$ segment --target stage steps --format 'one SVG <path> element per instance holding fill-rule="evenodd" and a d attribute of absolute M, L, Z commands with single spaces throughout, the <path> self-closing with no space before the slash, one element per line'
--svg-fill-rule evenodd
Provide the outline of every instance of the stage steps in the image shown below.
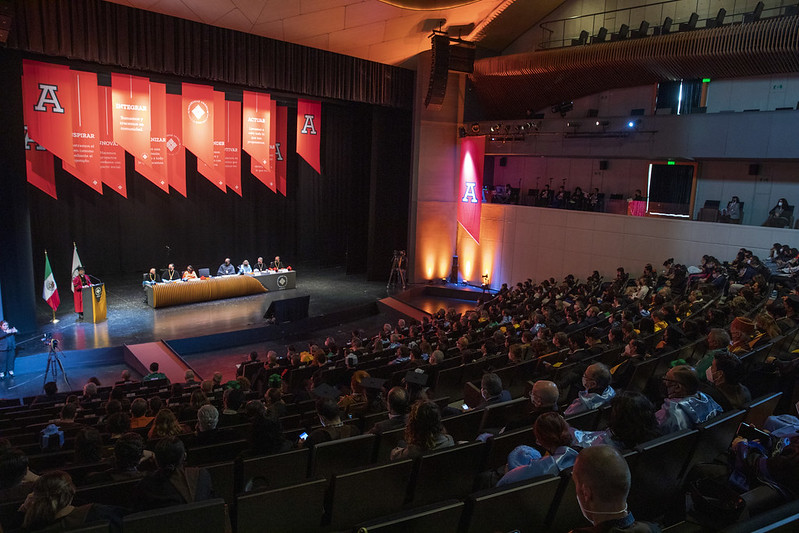
<path fill-rule="evenodd" d="M 181 357 L 162 341 L 130 345 L 124 345 L 124 362 L 143 376 L 150 373 L 149 367 L 152 362 L 157 362 L 159 366 L 159 372 L 164 373 L 172 383 L 181 383 L 185 381 L 185 371 L 191 368 Z M 197 379 L 203 379 L 198 374 Z"/>
<path fill-rule="evenodd" d="M 379 303 L 412 318 L 421 322 L 424 317 L 431 318 L 430 314 L 413 306 L 392 297 L 389 297 L 379 300 Z"/>

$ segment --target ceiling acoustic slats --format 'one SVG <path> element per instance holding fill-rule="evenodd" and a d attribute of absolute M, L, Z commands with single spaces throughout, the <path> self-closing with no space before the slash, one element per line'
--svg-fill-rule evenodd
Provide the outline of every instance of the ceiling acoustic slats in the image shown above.
<path fill-rule="evenodd" d="M 679 79 L 711 78 L 715 79 L 799 72 L 799 15 L 762 20 L 758 22 L 605 43 L 487 58 L 476 61 L 471 78 L 488 116 L 495 119 L 524 117 L 527 110 L 539 110 L 554 104 L 615 88 L 638 86 Z"/>

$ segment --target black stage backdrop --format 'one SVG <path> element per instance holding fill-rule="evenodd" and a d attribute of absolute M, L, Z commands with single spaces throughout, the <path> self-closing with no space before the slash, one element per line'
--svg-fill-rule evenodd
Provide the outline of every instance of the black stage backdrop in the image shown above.
<path fill-rule="evenodd" d="M 371 279 L 388 278 L 392 246 L 404 249 L 407 238 L 410 126 L 409 112 L 358 104 L 323 103 L 322 116 L 321 176 L 295 153 L 296 107 L 288 109 L 287 198 L 272 192 L 249 173 L 250 157 L 243 153 L 242 198 L 231 191 L 224 193 L 196 172 L 196 157 L 187 152 L 187 198 L 173 191 L 168 195 L 133 170 L 133 158 L 127 155 L 127 200 L 106 187 L 102 196 L 57 167 L 56 173 L 58 201 L 28 185 L 30 206 L 35 279 L 43 279 L 43 251 L 47 248 L 58 285 L 68 286 L 73 240 L 89 273 L 98 277 L 163 268 L 171 261 L 181 270 L 189 263 L 196 268 L 209 267 L 213 273 L 226 256 L 238 265 L 246 257 L 252 264 L 260 254 L 268 261 L 276 254 L 292 266 L 346 266 L 348 273 L 369 272 Z"/>

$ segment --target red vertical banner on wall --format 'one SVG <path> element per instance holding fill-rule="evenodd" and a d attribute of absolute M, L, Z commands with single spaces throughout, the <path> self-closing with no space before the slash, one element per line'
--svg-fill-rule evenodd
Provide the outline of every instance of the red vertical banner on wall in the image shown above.
<path fill-rule="evenodd" d="M 218 187 L 224 192 L 226 192 L 225 174 L 225 137 L 227 125 L 226 120 L 225 94 L 221 92 L 213 91 L 213 159 L 212 164 L 198 158 L 197 167 L 198 172 L 204 176 Z"/>
<path fill-rule="evenodd" d="M 270 117 L 272 100 L 268 94 L 243 91 L 242 126 L 242 142 L 243 148 L 262 168 L 269 169 L 269 148 L 271 132 L 269 131 L 271 122 Z"/>
<path fill-rule="evenodd" d="M 61 160 L 69 164 L 74 164 L 74 158 L 72 137 L 73 117 L 73 76 L 68 67 L 37 62 L 23 59 L 23 91 L 24 121 L 28 128 L 28 136 Z"/>
<path fill-rule="evenodd" d="M 54 171 L 54 159 L 52 154 L 48 152 L 45 148 L 34 141 L 27 135 L 27 126 L 25 126 L 25 147 L 27 179 L 28 182 L 55 199 L 57 199 Z"/>
<path fill-rule="evenodd" d="M 164 84 L 150 82 L 149 90 L 150 98 L 149 106 L 151 110 L 150 127 L 150 155 L 146 163 L 137 157 L 135 161 L 135 170 L 165 192 L 169 192 L 169 181 L 166 154 L 166 113 L 167 109 L 166 98 L 166 88 Z"/>
<path fill-rule="evenodd" d="M 275 173 L 269 171 L 258 163 L 255 159 L 251 158 L 251 163 L 250 170 L 251 174 L 269 188 L 272 192 L 276 192 Z"/>
<path fill-rule="evenodd" d="M 71 71 L 73 78 L 73 97 L 72 101 L 73 119 L 72 137 L 73 145 L 74 165 L 64 162 L 63 169 L 102 195 L 102 179 L 100 170 L 99 129 L 99 115 L 97 77 L 95 73 Z"/>
<path fill-rule="evenodd" d="M 224 159 L 225 173 L 225 179 L 227 186 L 233 190 L 241 196 L 241 149 L 242 127 L 241 123 L 242 111 L 241 103 L 233 101 L 226 101 L 226 120 L 227 124 L 225 136 L 225 155 Z"/>
<path fill-rule="evenodd" d="M 459 223 L 479 245 L 483 176 L 485 149 L 485 136 L 471 136 L 460 139 L 460 173 L 458 195 L 458 211 L 457 215 Z"/>
<path fill-rule="evenodd" d="M 321 114 L 321 102 L 309 100 L 298 99 L 297 122 L 297 152 L 317 173 L 321 173 L 320 158 L 320 138 L 322 129 Z"/>
<path fill-rule="evenodd" d="M 111 87 L 98 87 L 99 145 L 100 159 L 99 165 L 102 182 L 122 196 L 127 197 L 126 187 L 125 156 L 124 149 L 113 140 L 112 93 Z"/>
<path fill-rule="evenodd" d="M 165 145 L 169 185 L 185 198 L 187 193 L 186 184 L 185 161 L 185 151 L 182 139 L 183 135 L 182 95 L 168 94 L 166 98 L 166 141 Z"/>
<path fill-rule="evenodd" d="M 150 105 L 150 84 L 147 78 L 113 73 L 112 78 L 112 114 L 114 141 L 145 164 L 150 165 L 151 110 Z"/>
<path fill-rule="evenodd" d="M 196 155 L 198 159 L 210 166 L 214 164 L 214 92 L 212 86 L 182 83 L 182 105 L 183 143 L 184 147 Z"/>
<path fill-rule="evenodd" d="M 284 106 L 276 106 L 276 121 L 274 151 L 275 171 L 278 192 L 279 191 L 285 198 L 287 189 L 287 169 L 285 157 L 287 142 L 287 108 Z"/>

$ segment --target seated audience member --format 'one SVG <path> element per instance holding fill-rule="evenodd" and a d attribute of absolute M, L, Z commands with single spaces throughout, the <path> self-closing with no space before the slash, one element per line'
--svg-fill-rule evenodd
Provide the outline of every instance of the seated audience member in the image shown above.
<path fill-rule="evenodd" d="M 239 364 L 236 372 L 236 376 L 246 375 L 244 373 L 248 371 L 246 369 L 250 364 L 254 367 L 258 366 L 260 369 L 260 364 L 259 355 L 257 351 L 253 351 L 249 354 L 248 359 Z"/>
<path fill-rule="evenodd" d="M 56 402 L 63 399 L 63 395 L 59 395 L 56 381 L 49 381 L 44 384 L 43 390 L 45 394 L 37 396 L 31 404 L 36 404 L 49 403 Z"/>
<path fill-rule="evenodd" d="M 87 475 L 86 484 L 92 484 L 140 478 L 145 474 L 139 470 L 139 466 L 144 457 L 144 441 L 142 437 L 135 433 L 125 433 L 114 443 L 114 458 L 113 467 L 103 472 L 95 472 Z"/>
<path fill-rule="evenodd" d="M 148 406 L 147 401 L 142 398 L 136 398 L 131 404 L 130 410 L 131 420 L 130 419 L 131 429 L 136 429 L 146 427 L 153 421 L 154 417 L 147 415 Z"/>
<path fill-rule="evenodd" d="M 701 380 L 706 379 L 706 374 L 711 365 L 714 358 L 721 353 L 726 353 L 731 342 L 729 334 L 723 329 L 719 328 L 714 328 L 707 334 L 707 340 L 708 350 L 702 358 L 697 363 L 695 369 L 697 374 Z"/>
<path fill-rule="evenodd" d="M 188 265 L 185 271 L 183 272 L 182 277 L 183 280 L 197 279 L 198 278 L 197 274 L 191 265 Z"/>
<path fill-rule="evenodd" d="M 76 489 L 69 474 L 61 471 L 52 471 L 43 475 L 35 482 L 32 492 L 21 508 L 25 515 L 23 523 L 23 530 L 31 532 L 36 531 L 65 531 L 75 529 L 87 524 L 99 521 L 110 521 L 115 531 L 121 531 L 121 513 L 119 509 L 92 503 L 77 507 L 71 505 Z"/>
<path fill-rule="evenodd" d="M 385 432 L 405 427 L 408 415 L 409 406 L 407 390 L 399 386 L 394 386 L 389 391 L 386 400 L 386 406 L 389 412 L 389 419 L 378 422 L 367 432 L 374 434 L 379 435 Z"/>
<path fill-rule="evenodd" d="M 721 405 L 724 410 L 741 409 L 752 400 L 750 390 L 740 382 L 744 375 L 744 369 L 741 360 L 734 354 L 724 352 L 716 355 L 707 371 L 707 381 L 710 386 L 703 390 Z"/>
<path fill-rule="evenodd" d="M 498 375 L 493 373 L 488 373 L 483 375 L 481 382 L 481 394 L 483 401 L 474 408 L 477 409 L 482 409 L 495 404 L 508 401 L 512 399 L 509 391 L 503 389 L 502 381 Z"/>
<path fill-rule="evenodd" d="M 661 408 L 655 414 L 661 434 L 665 435 L 679 430 L 691 428 L 712 418 L 722 413 L 722 409 L 714 400 L 698 390 L 699 382 L 696 372 L 691 366 L 681 365 L 670 369 L 663 379 L 667 396 Z"/>
<path fill-rule="evenodd" d="M 408 418 L 403 442 L 390 453 L 391 460 L 396 460 L 416 457 L 426 452 L 454 446 L 455 442 L 451 435 L 446 433 L 441 421 L 441 415 L 438 407 L 433 401 L 425 400 L 413 404 Z"/>
<path fill-rule="evenodd" d="M 651 401 L 641 393 L 632 391 L 620 391 L 611 401 L 611 408 L 608 429 L 600 431 L 589 431 L 573 430 L 574 443 L 583 447 L 603 445 L 609 445 L 621 450 L 632 450 L 637 446 L 660 436 L 655 415 L 655 408 Z"/>
<path fill-rule="evenodd" d="M 537 444 L 549 452 L 545 458 L 533 459 L 527 464 L 511 469 L 512 463 L 509 457 L 509 471 L 498 481 L 497 486 L 501 486 L 516 482 L 535 478 L 547 475 L 557 475 L 563 470 L 572 466 L 578 452 L 571 447 L 572 437 L 569 425 L 559 413 L 543 413 L 536 421 L 533 428 Z"/>
<path fill-rule="evenodd" d="M 131 374 L 130 370 L 126 369 L 121 372 L 119 380 L 115 382 L 115 385 L 121 385 L 135 382 L 136 381 L 131 378 Z"/>
<path fill-rule="evenodd" d="M 292 448 L 292 443 L 286 439 L 284 437 L 278 422 L 263 415 L 254 415 L 252 419 L 252 424 L 249 436 L 249 448 L 240 454 L 239 458 L 255 457 L 280 453 L 288 451 Z"/>
<path fill-rule="evenodd" d="M 211 382 L 212 382 L 212 387 L 214 391 L 222 389 L 223 387 L 222 383 L 223 377 L 222 373 L 217 371 L 213 374 Z"/>
<path fill-rule="evenodd" d="M 750 343 L 755 333 L 756 329 L 755 323 L 751 319 L 744 317 L 736 317 L 730 325 L 730 337 L 732 342 L 729 348 L 730 353 L 738 355 L 750 352 L 752 350 Z"/>
<path fill-rule="evenodd" d="M 217 275 L 219 276 L 228 275 L 232 275 L 236 274 L 236 268 L 231 263 L 230 258 L 226 258 L 223 262 L 218 269 Z"/>
<path fill-rule="evenodd" d="M 94 382 L 89 382 L 84 385 L 83 394 L 80 399 L 81 406 L 85 406 L 93 402 L 100 401 L 100 397 L 98 394 L 97 386 Z"/>
<path fill-rule="evenodd" d="M 211 478 L 207 470 L 200 468 L 184 467 L 186 453 L 184 445 L 180 438 L 175 436 L 161 440 L 155 447 L 155 459 L 158 469 L 153 473 L 143 478 L 138 484 L 133 492 L 132 507 L 135 511 L 140 511 L 167 507 L 211 499 L 214 495 Z"/>
<path fill-rule="evenodd" d="M 74 402 L 67 402 L 62 408 L 60 412 L 60 418 L 53 420 L 52 422 L 59 426 L 60 429 L 64 430 L 77 428 L 78 429 L 85 427 L 84 425 L 75 421 L 80 407 L 78 403 Z"/>
<path fill-rule="evenodd" d="M 223 408 L 219 416 L 218 428 L 227 427 L 243 424 L 249 421 L 247 418 L 240 410 L 244 407 L 246 396 L 241 390 L 230 388 L 225 390 L 223 397 Z"/>
<path fill-rule="evenodd" d="M 359 435 L 360 433 L 354 425 L 346 425 L 342 422 L 340 411 L 335 400 L 330 398 L 320 398 L 316 403 L 316 410 L 320 421 L 323 427 L 311 432 L 305 441 L 301 441 L 300 444 L 305 447 L 311 448 L 317 444 Z"/>
<path fill-rule="evenodd" d="M 159 371 L 159 364 L 156 362 L 152 362 L 149 367 L 150 373 L 143 377 L 141 381 L 145 382 L 154 380 L 167 379 L 166 375 Z"/>
<path fill-rule="evenodd" d="M 21 449 L 7 447 L 0 450 L 0 501 L 7 502 L 19 501 L 24 499 L 31 491 L 35 481 L 40 477 L 31 472 L 28 467 L 28 458 Z"/>
<path fill-rule="evenodd" d="M 532 405 L 532 409 L 524 414 L 508 421 L 505 426 L 500 432 L 503 433 L 515 429 L 532 426 L 540 415 L 549 412 L 558 412 L 559 391 L 557 386 L 554 382 L 546 380 L 539 380 L 534 383 L 530 394 L 530 398 Z"/>
<path fill-rule="evenodd" d="M 192 385 L 196 385 L 200 383 L 195 379 L 195 374 L 193 370 L 186 370 L 184 376 L 184 384 L 189 386 Z"/>
<path fill-rule="evenodd" d="M 594 363 L 587 368 L 582 378 L 582 383 L 585 389 L 579 392 L 578 397 L 569 406 L 564 413 L 565 416 L 571 416 L 601 407 L 606 404 L 614 397 L 615 393 L 614 389 L 610 386 L 611 376 L 610 372 L 607 366 L 601 363 Z"/>
<path fill-rule="evenodd" d="M 79 431 L 76 436 L 74 444 L 74 464 L 88 464 L 100 462 L 104 460 L 103 454 L 105 450 L 102 436 L 98 430 L 94 428 L 87 428 Z"/>
<path fill-rule="evenodd" d="M 769 227 L 784 227 L 790 224 L 789 216 L 789 204 L 785 198 L 780 198 L 775 206 L 770 210 L 767 218 L 763 225 Z"/>
<path fill-rule="evenodd" d="M 197 422 L 195 430 L 195 434 L 191 444 L 199 446 L 214 444 L 219 442 L 219 432 L 216 430 L 219 419 L 219 412 L 213 405 L 207 404 L 199 408 L 197 412 Z"/>
<path fill-rule="evenodd" d="M 353 374 L 350 382 L 351 394 L 343 396 L 338 400 L 338 408 L 342 410 L 345 414 L 356 413 L 360 414 L 366 410 L 368 403 L 367 391 L 363 384 L 363 380 L 370 377 L 369 373 L 360 369 Z"/>
<path fill-rule="evenodd" d="M 269 387 L 264 395 L 265 408 L 264 411 L 266 415 L 274 420 L 279 420 L 281 417 L 286 416 L 288 407 L 283 399 L 280 386 L 276 387 Z"/>
<path fill-rule="evenodd" d="M 589 533 L 612 532 L 659 533 L 660 529 L 656 526 L 643 522 L 637 522 L 626 505 L 631 483 L 630 471 L 626 461 L 617 450 L 609 446 L 597 446 L 582 450 L 576 459 L 572 473 L 579 505 L 582 513 L 592 526 L 575 529 L 572 533 Z"/>
<path fill-rule="evenodd" d="M 190 432 L 188 427 L 179 423 L 173 412 L 170 409 L 164 408 L 159 410 L 148 433 L 148 438 L 151 440 L 163 439 L 169 437 L 185 434 Z"/>
<path fill-rule="evenodd" d="M 122 412 L 118 412 L 108 416 L 105 426 L 110 436 L 108 440 L 112 442 L 121 437 L 125 433 L 129 432 L 131 428 L 130 425 L 130 416 L 126 413 Z"/>

